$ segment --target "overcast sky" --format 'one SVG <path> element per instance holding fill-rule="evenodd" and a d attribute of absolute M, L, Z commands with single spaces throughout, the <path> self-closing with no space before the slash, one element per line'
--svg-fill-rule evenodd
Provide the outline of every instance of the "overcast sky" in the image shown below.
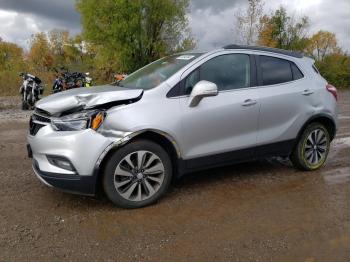
<path fill-rule="evenodd" d="M 28 40 L 33 33 L 40 31 L 48 31 L 54 28 L 67 29 L 73 34 L 79 33 L 81 29 L 80 24 L 80 18 L 74 7 L 74 0 L 0 0 L 0 37 L 7 41 L 15 42 L 24 47 L 28 46 Z M 222 46 L 226 44 L 235 42 L 235 33 L 234 28 L 235 20 L 234 15 L 238 9 L 243 8 L 247 5 L 247 0 L 191 0 L 189 18 L 190 27 L 200 49 L 208 49 Z M 350 51 L 350 0 L 265 0 L 265 11 L 268 12 L 279 7 L 281 4 L 285 6 L 289 12 L 297 16 L 308 15 L 311 21 L 310 34 L 319 30 L 327 30 L 336 33 L 338 41 L 341 47 Z"/>

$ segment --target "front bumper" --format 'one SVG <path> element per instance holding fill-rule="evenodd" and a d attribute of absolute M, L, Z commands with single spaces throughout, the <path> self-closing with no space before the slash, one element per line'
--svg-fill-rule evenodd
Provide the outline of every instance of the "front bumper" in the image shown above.
<path fill-rule="evenodd" d="M 47 185 L 60 189 L 67 192 L 85 195 L 94 195 L 96 190 L 96 185 L 99 167 L 103 158 L 111 147 L 119 139 L 106 137 L 95 131 L 90 129 L 79 131 L 72 131 L 58 132 L 52 129 L 51 125 L 45 125 L 39 129 L 35 135 L 28 134 L 27 138 L 28 142 L 27 150 L 28 156 L 33 158 L 33 170 L 38 178 Z M 68 170 L 56 165 L 50 160 L 50 156 L 61 157 L 68 160 L 72 166 L 72 170 Z"/>
<path fill-rule="evenodd" d="M 54 187 L 64 192 L 82 195 L 93 196 L 96 194 L 96 188 L 98 169 L 90 176 L 78 176 L 80 175 L 72 176 L 68 176 L 64 174 L 61 174 L 44 172 L 40 170 L 36 161 L 33 161 L 33 170 L 38 179 L 46 185 L 50 187 Z"/>

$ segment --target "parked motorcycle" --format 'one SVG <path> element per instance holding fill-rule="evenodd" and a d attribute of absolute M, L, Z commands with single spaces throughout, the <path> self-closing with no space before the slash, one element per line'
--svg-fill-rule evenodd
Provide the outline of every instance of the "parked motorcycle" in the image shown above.
<path fill-rule="evenodd" d="M 58 73 L 56 76 L 56 78 L 53 83 L 52 92 L 53 93 L 57 93 L 63 91 L 63 80 L 62 75 L 61 77 Z"/>
<path fill-rule="evenodd" d="M 23 79 L 23 82 L 20 88 L 20 92 L 22 99 L 22 110 L 25 110 L 32 109 L 37 101 L 41 98 L 40 97 L 43 93 L 44 89 L 40 82 L 42 82 L 40 78 L 31 74 L 22 72 L 20 75 Z"/>
<path fill-rule="evenodd" d="M 83 83 L 83 86 L 86 87 L 91 87 L 93 83 L 92 82 L 92 77 L 90 77 L 90 73 L 88 71 L 87 73 L 86 71 L 85 76 Z"/>
<path fill-rule="evenodd" d="M 54 93 L 60 92 L 66 90 L 82 87 L 91 87 L 92 85 L 92 79 L 89 75 L 89 73 L 71 72 L 69 72 L 66 68 L 62 67 L 60 72 L 58 72 L 55 68 L 56 74 L 57 72 L 56 78 L 53 84 L 52 91 Z"/>

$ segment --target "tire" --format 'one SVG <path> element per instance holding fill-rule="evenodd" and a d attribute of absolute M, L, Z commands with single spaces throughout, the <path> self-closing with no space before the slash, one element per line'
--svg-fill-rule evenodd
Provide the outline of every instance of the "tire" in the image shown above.
<path fill-rule="evenodd" d="M 113 153 L 109 159 L 105 167 L 102 180 L 103 189 L 109 200 L 118 206 L 124 208 L 140 208 L 152 204 L 161 198 L 166 192 L 170 184 L 172 177 L 172 164 L 169 156 L 165 150 L 159 145 L 149 140 L 137 140 L 122 147 Z"/>
<path fill-rule="evenodd" d="M 328 131 L 326 127 L 319 123 L 312 123 L 306 127 L 299 139 L 291 155 L 290 154 L 290 159 L 294 166 L 300 170 L 309 171 L 315 170 L 321 167 L 325 162 L 327 158 L 329 152 L 331 139 Z"/>
<path fill-rule="evenodd" d="M 28 106 L 28 109 L 31 110 L 34 106 L 35 103 L 34 98 L 32 94 L 29 94 L 28 99 L 27 97 L 28 104 L 27 102 Z"/>
<path fill-rule="evenodd" d="M 28 109 L 28 105 L 27 104 L 23 99 L 22 102 L 21 106 L 22 110 L 27 110 Z"/>

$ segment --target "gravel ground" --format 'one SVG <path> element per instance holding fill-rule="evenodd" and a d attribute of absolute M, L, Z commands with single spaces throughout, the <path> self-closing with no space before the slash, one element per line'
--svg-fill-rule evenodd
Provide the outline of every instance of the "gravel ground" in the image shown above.
<path fill-rule="evenodd" d="M 29 112 L 19 111 L 18 98 L 0 98 L 0 231 L 0 261 L 60 261 L 64 260 L 75 261 L 214 261 L 350 261 L 350 92 L 340 92 L 339 131 L 333 143 L 327 163 L 319 172 L 302 172 L 295 170 L 287 160 L 273 159 L 237 165 L 188 175 L 173 185 L 169 193 L 157 205 L 137 210 L 122 210 L 103 200 L 66 194 L 45 186 L 34 176 L 25 150 L 27 126 Z"/>
<path fill-rule="evenodd" d="M 28 122 L 28 120 L 32 112 L 30 111 L 26 111 L 20 110 L 20 104 L 21 102 L 20 97 L 0 97 L 0 124 L 4 124 L 9 121 L 24 122 Z"/>

